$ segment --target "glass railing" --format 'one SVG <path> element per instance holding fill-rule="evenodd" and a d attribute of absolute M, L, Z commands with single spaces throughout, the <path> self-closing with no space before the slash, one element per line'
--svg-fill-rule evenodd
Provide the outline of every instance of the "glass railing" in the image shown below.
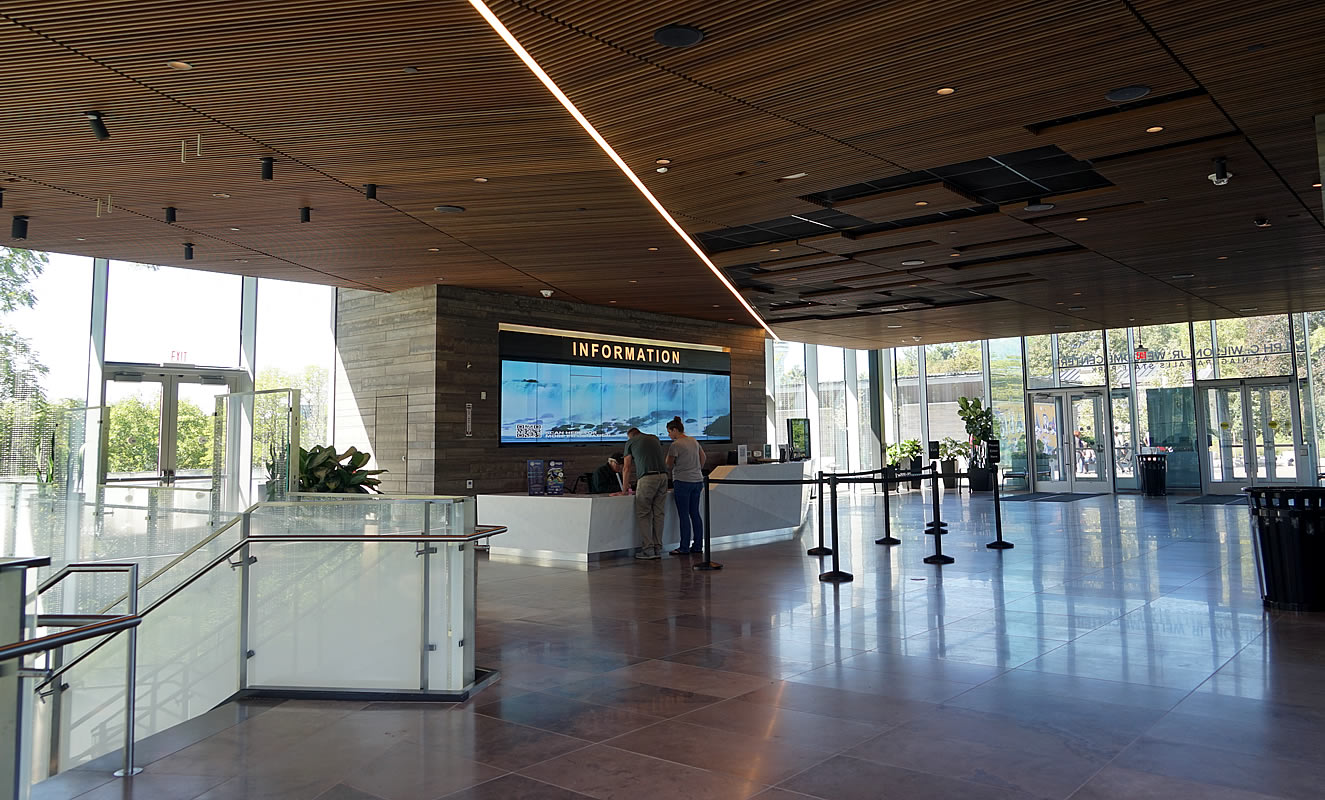
<path fill-rule="evenodd" d="M 256 504 L 140 580 L 136 707 L 137 740 L 195 717 L 241 691 L 314 690 L 441 693 L 462 691 L 475 680 L 473 649 L 474 546 L 473 498 L 324 497 Z M 123 741 L 125 644 L 117 637 L 102 643 L 65 649 L 51 665 L 65 670 L 37 688 L 33 776 L 71 769 L 119 749 Z M 66 613 L 103 613 L 125 600 L 122 578 L 117 588 L 81 575 L 62 602 Z"/>

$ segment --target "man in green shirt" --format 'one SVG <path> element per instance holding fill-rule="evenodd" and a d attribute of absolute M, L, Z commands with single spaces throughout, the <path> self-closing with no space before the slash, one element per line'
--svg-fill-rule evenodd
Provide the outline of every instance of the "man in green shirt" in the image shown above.
<path fill-rule="evenodd" d="M 628 441 L 624 449 L 623 492 L 629 493 L 632 477 L 637 479 L 634 503 L 636 522 L 642 544 L 635 558 L 643 560 L 656 560 L 661 558 L 662 538 L 666 499 L 668 488 L 665 459 L 663 449 L 657 436 L 643 433 L 633 426 L 627 433 Z"/>

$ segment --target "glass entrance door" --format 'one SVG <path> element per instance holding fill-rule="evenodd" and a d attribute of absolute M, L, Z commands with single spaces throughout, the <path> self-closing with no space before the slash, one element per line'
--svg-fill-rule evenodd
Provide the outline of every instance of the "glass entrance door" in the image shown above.
<path fill-rule="evenodd" d="M 1306 450 L 1298 423 L 1299 415 L 1296 387 L 1290 379 L 1246 379 L 1197 383 L 1199 418 L 1204 446 L 1202 450 L 1203 491 L 1211 494 L 1238 493 L 1245 486 L 1296 485 L 1303 475 L 1311 479 L 1310 468 L 1301 457 Z"/>
<path fill-rule="evenodd" d="M 1117 489 L 1139 489 L 1136 458 L 1137 446 L 1136 424 L 1134 417 L 1134 408 L 1130 392 L 1126 389 L 1112 390 L 1110 397 L 1112 429 L 1112 462 L 1114 466 L 1114 484 Z"/>
<path fill-rule="evenodd" d="M 1108 411 L 1104 392 L 1087 390 L 1066 390 L 1031 394 L 1031 405 L 1034 421 L 1034 490 L 1041 492 L 1108 492 L 1112 490 L 1112 472 L 1109 455 Z"/>
<path fill-rule="evenodd" d="M 201 489 L 210 489 L 215 435 L 213 420 L 216 396 L 234 390 L 243 374 L 230 371 L 165 371 L 134 365 L 108 368 L 105 378 L 105 410 L 107 421 L 104 427 L 102 482 L 152 486 L 184 486 Z"/>

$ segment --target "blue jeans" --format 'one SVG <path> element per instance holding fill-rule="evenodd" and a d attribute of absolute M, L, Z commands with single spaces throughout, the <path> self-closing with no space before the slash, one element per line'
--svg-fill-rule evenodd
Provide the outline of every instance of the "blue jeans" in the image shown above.
<path fill-rule="evenodd" d="M 703 521 L 700 511 L 700 502 L 704 486 L 703 482 L 673 481 L 674 499 L 678 514 L 678 520 L 680 531 L 680 549 L 697 551 L 702 548 L 703 530 Z M 693 530 L 693 546 L 692 542 L 692 528 Z"/>

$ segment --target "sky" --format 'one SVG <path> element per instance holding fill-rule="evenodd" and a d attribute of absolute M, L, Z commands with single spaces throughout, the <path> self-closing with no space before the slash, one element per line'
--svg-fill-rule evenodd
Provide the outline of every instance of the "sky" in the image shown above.
<path fill-rule="evenodd" d="M 238 336 L 241 277 L 168 267 L 152 268 L 111 261 L 107 329 L 107 358 L 111 360 L 157 363 L 190 363 L 202 366 L 238 366 Z M 88 357 L 92 279 L 90 258 L 52 254 L 41 276 L 31 283 L 38 302 L 33 309 L 21 308 L 3 317 L 4 321 L 32 343 L 40 359 L 50 370 L 44 381 L 48 398 L 84 398 Z M 310 364 L 330 366 L 334 348 L 332 326 L 334 290 L 329 287 L 272 280 L 259 280 L 257 361 L 259 370 L 274 368 L 295 372 Z"/>

